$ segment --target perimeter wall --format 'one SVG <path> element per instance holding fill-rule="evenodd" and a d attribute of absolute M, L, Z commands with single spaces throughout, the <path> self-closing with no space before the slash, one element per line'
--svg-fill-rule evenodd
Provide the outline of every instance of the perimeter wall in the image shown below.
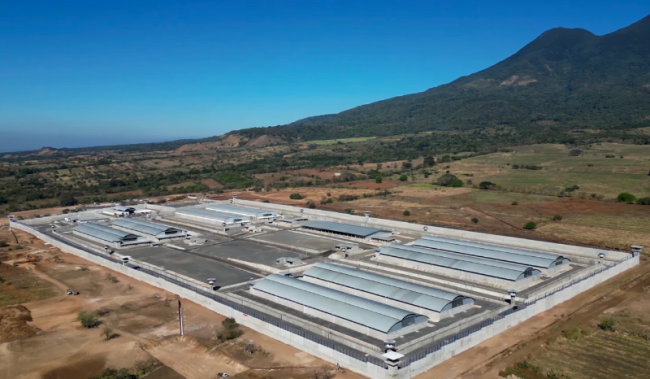
<path fill-rule="evenodd" d="M 11 227 L 27 232 L 64 251 L 183 297 L 222 315 L 235 318 L 238 323 L 332 363 L 336 364 L 374 379 L 395 378 L 411 378 L 424 372 L 436 365 L 532 317 L 553 307 L 634 266 L 639 264 L 639 255 L 629 256 L 624 260 L 603 268 L 603 271 L 595 273 L 532 303 L 506 312 L 441 341 L 432 342 L 432 345 L 414 353 L 410 353 L 401 360 L 399 370 L 391 370 L 379 359 L 345 347 L 326 339 L 316 337 L 310 333 L 294 328 L 272 317 L 257 313 L 211 293 L 201 293 L 196 289 L 179 282 L 175 283 L 172 279 L 156 276 L 153 272 L 149 273 L 129 267 L 97 253 L 92 253 L 76 248 L 18 222 L 10 222 Z"/>

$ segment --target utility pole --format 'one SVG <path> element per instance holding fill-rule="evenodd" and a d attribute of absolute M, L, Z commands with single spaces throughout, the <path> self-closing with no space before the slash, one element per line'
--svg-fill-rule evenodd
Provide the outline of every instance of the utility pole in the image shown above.
<path fill-rule="evenodd" d="M 180 297 L 178 300 L 178 311 L 179 319 L 180 335 L 183 336 L 184 336 L 184 329 L 183 320 L 182 307 Z"/>

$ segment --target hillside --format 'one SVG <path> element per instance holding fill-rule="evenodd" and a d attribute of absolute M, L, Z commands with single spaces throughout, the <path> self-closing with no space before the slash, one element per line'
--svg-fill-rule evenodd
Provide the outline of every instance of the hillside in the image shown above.
<path fill-rule="evenodd" d="M 307 140 L 390 135 L 431 130 L 465 130 L 496 127 L 515 127 L 518 131 L 529 130 L 535 132 L 583 129 L 628 129 L 650 125 L 650 15 L 625 28 L 603 36 L 597 36 L 583 29 L 554 28 L 544 33 L 510 57 L 484 70 L 423 92 L 389 99 L 361 106 L 333 115 L 325 115 L 306 118 L 287 125 L 270 128 L 254 128 L 231 132 L 250 138 L 266 134 L 290 139 Z"/>

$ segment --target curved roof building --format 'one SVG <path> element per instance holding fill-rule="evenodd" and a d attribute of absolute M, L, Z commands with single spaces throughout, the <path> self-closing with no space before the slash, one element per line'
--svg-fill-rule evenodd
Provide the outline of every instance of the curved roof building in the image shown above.
<path fill-rule="evenodd" d="M 160 239 L 184 236 L 186 232 L 180 229 L 163 225 L 132 218 L 121 218 L 113 221 L 112 225 L 116 226 L 155 237 Z"/>
<path fill-rule="evenodd" d="M 140 240 L 140 236 L 109 227 L 94 223 L 85 223 L 74 228 L 73 232 L 109 243 L 117 243 L 121 244 L 137 242 Z"/>
<path fill-rule="evenodd" d="M 366 299 L 293 278 L 280 275 L 269 275 L 267 278 L 254 284 L 253 290 L 262 292 L 333 316 L 386 334 L 395 332 L 407 326 L 425 323 L 428 319 L 421 315 L 374 301 Z"/>
<path fill-rule="evenodd" d="M 570 260 L 558 254 L 545 253 L 527 250 L 496 245 L 486 244 L 434 236 L 423 236 L 422 239 L 415 241 L 413 245 L 455 252 L 463 254 L 494 259 L 541 268 L 548 269 L 561 265 L 568 264 Z"/>
<path fill-rule="evenodd" d="M 303 273 L 304 277 L 312 277 L 317 279 L 353 289 L 397 302 L 439 313 L 449 310 L 455 306 L 473 303 L 473 299 L 441 289 L 421 285 L 369 272 L 338 265 L 326 263 L 319 263 Z"/>
<path fill-rule="evenodd" d="M 219 204 L 207 207 L 206 209 L 219 212 L 248 217 L 258 219 L 266 219 L 275 218 L 279 216 L 278 212 L 259 208 L 255 208 L 243 206 L 227 204 Z"/>
<path fill-rule="evenodd" d="M 515 281 L 523 279 L 530 276 L 540 274 L 541 272 L 529 266 L 515 264 L 489 259 L 481 258 L 437 250 L 429 249 L 421 247 L 394 244 L 379 249 L 379 254 L 383 255 L 427 264 L 460 271 L 511 281 Z"/>
<path fill-rule="evenodd" d="M 221 225 L 223 224 L 230 225 L 240 223 L 250 223 L 250 219 L 251 218 L 230 213 L 226 213 L 212 210 L 190 208 L 188 209 L 182 209 L 176 210 L 175 215 L 182 218 L 193 219 L 202 222 Z"/>

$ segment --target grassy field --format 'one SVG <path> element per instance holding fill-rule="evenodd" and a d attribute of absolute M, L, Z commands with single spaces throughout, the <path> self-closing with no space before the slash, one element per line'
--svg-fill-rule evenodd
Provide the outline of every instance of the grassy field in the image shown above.
<path fill-rule="evenodd" d="M 3 262 L 0 266 L 0 307 L 16 304 L 45 299 L 56 295 L 57 293 L 52 284 L 37 277 L 23 267 L 13 267 Z"/>
<path fill-rule="evenodd" d="M 339 143 L 337 142 L 346 143 L 362 142 L 377 138 L 375 137 L 356 137 L 354 138 L 339 139 L 329 140 L 316 140 L 304 142 L 307 144 L 326 145 L 333 145 Z"/>

